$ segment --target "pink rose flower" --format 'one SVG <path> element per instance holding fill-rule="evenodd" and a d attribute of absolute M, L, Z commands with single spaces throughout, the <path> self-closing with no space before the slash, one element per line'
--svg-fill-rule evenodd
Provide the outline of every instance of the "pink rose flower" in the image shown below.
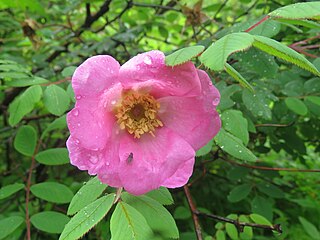
<path fill-rule="evenodd" d="M 139 195 L 162 186 L 173 188 L 185 185 L 192 174 L 195 158 L 195 151 L 201 148 L 218 133 L 221 123 L 216 108 L 220 100 L 220 95 L 217 89 L 213 86 L 209 77 L 204 71 L 196 69 L 191 61 L 175 67 L 166 67 L 164 54 L 159 51 L 150 51 L 136 56 L 121 66 L 115 59 L 107 55 L 95 56 L 88 59 L 77 68 L 72 79 L 72 84 L 76 98 L 75 108 L 67 114 L 67 121 L 70 132 L 70 136 L 67 142 L 71 163 L 82 170 L 88 170 L 89 175 L 97 175 L 102 182 L 114 187 L 122 187 L 131 194 Z"/>

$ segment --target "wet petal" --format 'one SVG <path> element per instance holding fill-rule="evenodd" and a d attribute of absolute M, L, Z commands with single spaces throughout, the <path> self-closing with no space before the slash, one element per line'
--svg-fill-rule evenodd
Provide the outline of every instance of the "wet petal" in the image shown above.
<path fill-rule="evenodd" d="M 163 53 L 159 51 L 151 51 L 149 52 L 143 53 L 136 56 L 131 59 L 122 66 L 119 73 L 121 82 L 125 88 L 130 89 L 135 88 L 139 88 L 149 81 L 147 85 L 151 86 L 150 93 L 155 97 L 174 95 L 181 96 L 195 96 L 200 94 L 200 81 L 195 66 L 190 62 L 173 67 L 165 66 L 165 57 Z"/>
<path fill-rule="evenodd" d="M 139 139 L 135 139 L 129 134 L 125 135 L 120 144 L 119 154 L 120 158 L 120 170 L 121 168 L 120 178 L 124 187 L 128 192 L 136 195 L 143 194 L 149 191 L 160 187 L 162 183 L 176 172 L 178 168 L 191 158 L 194 158 L 195 153 L 192 147 L 184 140 L 170 130 L 162 127 L 155 132 L 155 137 L 148 135 L 144 135 Z M 132 152 L 132 158 L 129 156 Z"/>
<path fill-rule="evenodd" d="M 77 99 L 86 96 L 97 97 L 101 92 L 110 87 L 114 83 L 118 82 L 118 76 L 120 65 L 115 59 L 110 56 L 106 55 L 98 55 L 100 56 L 95 56 L 88 59 L 79 66 L 76 70 L 72 78 L 72 85 Z"/>

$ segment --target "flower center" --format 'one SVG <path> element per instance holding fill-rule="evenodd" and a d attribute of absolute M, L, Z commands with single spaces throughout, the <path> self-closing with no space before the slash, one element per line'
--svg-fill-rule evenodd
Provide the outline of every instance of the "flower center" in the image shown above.
<path fill-rule="evenodd" d="M 134 135 L 134 138 L 139 138 L 145 133 L 150 133 L 153 137 L 156 127 L 162 127 L 163 123 L 157 118 L 157 113 L 160 107 L 160 105 L 153 96 L 147 93 L 130 92 L 123 96 L 121 103 L 115 108 L 117 122 L 121 129 L 126 129 L 129 133 Z"/>

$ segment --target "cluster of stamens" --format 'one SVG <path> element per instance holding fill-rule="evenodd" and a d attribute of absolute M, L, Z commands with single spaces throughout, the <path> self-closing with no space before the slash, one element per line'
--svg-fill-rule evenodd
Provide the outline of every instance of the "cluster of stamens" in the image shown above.
<path fill-rule="evenodd" d="M 130 134 L 134 135 L 134 138 L 140 138 L 144 133 L 148 133 L 154 136 L 155 129 L 158 127 L 162 127 L 163 123 L 157 118 L 157 113 L 160 107 L 160 105 L 153 96 L 147 93 L 130 92 L 123 95 L 121 103 L 115 108 L 115 115 L 117 119 L 117 122 L 122 130 L 126 129 Z"/>

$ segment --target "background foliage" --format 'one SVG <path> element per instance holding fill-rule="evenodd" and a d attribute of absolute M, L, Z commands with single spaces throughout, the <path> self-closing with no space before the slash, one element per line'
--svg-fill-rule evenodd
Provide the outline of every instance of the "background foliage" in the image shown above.
<path fill-rule="evenodd" d="M 320 69 L 319 47 L 320 29 L 318 22 L 320 7 L 294 8 L 287 12 L 277 12 L 276 9 L 297 2 L 288 0 L 248 0 L 202 1 L 149 0 L 142 1 L 103 0 L 54 0 L 50 1 L 30 0 L 0 0 L 0 76 L 1 84 L 0 157 L 0 239 L 59 239 L 77 239 L 90 230 L 85 239 L 128 239 L 196 239 L 193 219 L 202 226 L 202 234 L 205 239 L 320 239 L 320 190 L 319 185 L 320 153 L 320 80 L 316 68 Z M 172 66 L 190 59 L 207 49 L 199 58 L 193 58 L 196 66 L 207 71 L 221 94 L 221 102 L 219 106 L 223 127 L 218 136 L 199 151 L 193 176 L 187 187 L 168 191 L 163 188 L 139 197 L 122 194 L 122 201 L 114 206 L 114 190 L 70 165 L 65 142 L 68 135 L 65 115 L 72 107 L 75 101 L 70 83 L 70 78 L 76 66 L 88 57 L 99 54 L 109 54 L 122 63 L 138 53 L 158 48 L 168 54 L 178 49 L 195 45 L 204 45 L 179 52 L 167 57 L 167 64 Z M 257 228 L 245 227 L 241 233 L 237 231 L 237 225 L 211 219 L 213 214 L 243 222 L 270 225 L 281 224 L 283 234 Z M 259 36 L 272 38 L 307 57 L 313 66 L 300 57 Z M 270 13 L 271 18 L 247 33 L 241 33 Z M 194 199 L 192 207 L 195 212 L 189 211 L 190 199 Z M 209 46 L 220 38 L 216 45 Z"/>

